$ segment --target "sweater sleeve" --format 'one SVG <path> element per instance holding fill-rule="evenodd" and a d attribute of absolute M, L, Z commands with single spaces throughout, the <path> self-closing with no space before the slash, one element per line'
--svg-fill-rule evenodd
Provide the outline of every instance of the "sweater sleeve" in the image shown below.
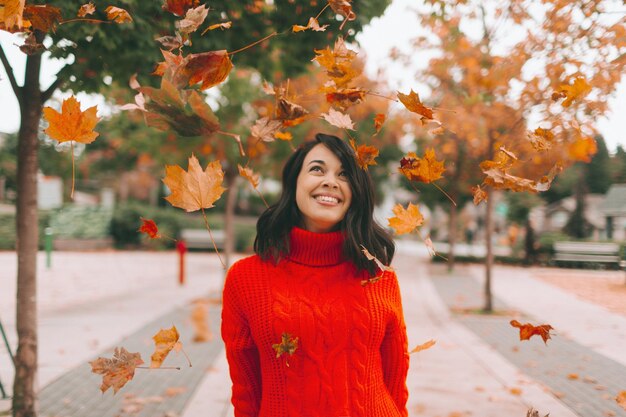
<path fill-rule="evenodd" d="M 237 275 L 231 268 L 224 283 L 221 333 L 225 344 L 225 348 L 232 384 L 232 401 L 235 417 L 258 417 L 261 399 L 261 374 L 259 352 L 252 338 L 248 323 L 238 297 Z"/>
<path fill-rule="evenodd" d="M 397 278 L 395 273 L 388 278 L 390 282 L 390 299 L 389 301 L 394 313 L 390 321 L 387 325 L 385 335 L 380 348 L 381 354 L 384 381 L 387 388 L 403 417 L 408 417 L 407 403 L 408 399 L 408 390 L 406 382 L 409 364 L 408 342 L 401 300 L 400 291 Z"/>

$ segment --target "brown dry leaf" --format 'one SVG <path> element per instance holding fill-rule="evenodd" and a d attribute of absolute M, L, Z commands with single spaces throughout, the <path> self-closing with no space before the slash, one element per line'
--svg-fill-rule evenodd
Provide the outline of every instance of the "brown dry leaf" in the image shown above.
<path fill-rule="evenodd" d="M 352 139 L 350 139 L 350 145 L 355 152 L 355 155 L 357 163 L 361 168 L 367 171 L 369 165 L 377 165 L 375 158 L 379 155 L 379 151 L 376 147 L 372 146 L 364 145 L 359 145 L 357 148 L 355 141 Z"/>
<path fill-rule="evenodd" d="M 355 20 L 357 15 L 353 12 L 351 2 L 353 0 L 328 0 L 328 3 L 334 12 L 344 17 L 344 20 L 340 26 L 341 31 L 346 22 Z"/>
<path fill-rule="evenodd" d="M 226 50 L 220 50 L 194 54 L 190 54 L 183 59 L 178 68 L 174 73 L 174 78 L 179 86 L 187 84 L 191 86 L 199 82 L 202 82 L 200 89 L 205 90 L 221 83 L 226 80 L 233 67 L 232 62 Z"/>
<path fill-rule="evenodd" d="M 43 43 L 38 43 L 37 38 L 32 31 L 26 38 L 24 44 L 19 47 L 20 50 L 27 55 L 36 55 L 47 49 Z"/>
<path fill-rule="evenodd" d="M 310 29 L 314 31 L 325 31 L 326 29 L 329 25 L 326 25 L 320 26 L 318 20 L 312 17 L 311 17 L 308 22 L 306 26 L 298 25 L 293 25 L 292 28 L 292 32 L 296 33 L 297 32 L 305 31 Z"/>
<path fill-rule="evenodd" d="M 177 165 L 166 165 L 166 176 L 163 181 L 167 187 L 171 190 L 171 194 L 165 198 L 169 202 L 174 206 L 182 208 L 189 212 L 213 207 L 213 203 L 220 198 L 221 194 L 226 190 L 222 186 L 224 175 L 219 161 L 214 161 L 208 164 L 204 171 L 202 169 L 197 158 L 193 154 L 189 159 L 187 172 Z"/>
<path fill-rule="evenodd" d="M 284 332 L 281 337 L 281 343 L 273 344 L 272 347 L 276 352 L 276 357 L 279 358 L 284 354 L 289 354 L 290 356 L 294 354 L 297 349 L 298 345 L 298 337 L 293 338 L 291 334 Z M 288 362 L 286 360 L 286 365 L 289 366 Z"/>
<path fill-rule="evenodd" d="M 378 268 L 382 271 L 393 272 L 394 270 L 392 267 L 384 265 L 380 260 L 373 255 L 362 245 L 360 245 L 362 249 L 362 253 L 365 255 L 368 260 L 373 261 L 374 261 Z"/>
<path fill-rule="evenodd" d="M 182 349 L 182 345 L 179 339 L 179 334 L 175 326 L 173 326 L 169 329 L 162 329 L 153 336 L 153 339 L 155 343 L 155 351 L 151 357 L 151 368 L 159 368 L 171 350 L 179 351 Z"/>
<path fill-rule="evenodd" d="M 552 168 L 548 174 L 537 181 L 512 175 L 505 172 L 512 167 L 513 160 L 502 153 L 498 153 L 495 160 L 488 160 L 480 163 L 480 168 L 486 176 L 484 181 L 484 185 L 491 186 L 498 189 L 507 189 L 518 192 L 521 191 L 540 192 L 547 191 L 550 187 L 552 182 L 558 173 L 562 170 L 562 166 L 558 163 Z"/>
<path fill-rule="evenodd" d="M 438 180 L 442 175 L 445 170 L 443 161 L 437 161 L 435 154 L 434 149 L 430 148 L 426 150 L 423 158 L 419 158 L 415 153 L 411 152 L 400 161 L 400 166 L 399 171 L 411 181 L 414 181 L 428 183 Z"/>
<path fill-rule="evenodd" d="M 146 233 L 149 237 L 153 239 L 156 238 L 160 238 L 161 236 L 158 232 L 158 228 L 156 224 L 153 220 L 141 217 L 142 224 L 138 231 L 142 233 Z"/>
<path fill-rule="evenodd" d="M 75 141 L 87 144 L 93 142 L 99 134 L 93 130 L 98 122 L 97 111 L 97 106 L 90 107 L 84 111 L 80 111 L 80 104 L 73 95 L 63 101 L 62 106 L 61 113 L 50 107 L 44 107 L 43 112 L 44 118 L 48 121 L 49 126 L 44 132 L 51 138 L 60 142 Z"/>
<path fill-rule="evenodd" d="M 134 377 L 135 368 L 144 363 L 139 353 L 130 353 L 124 347 L 117 348 L 116 346 L 112 359 L 104 358 L 100 357 L 93 361 L 89 362 L 92 367 L 92 372 L 103 375 L 103 380 L 100 389 L 104 393 L 112 386 L 115 393 Z"/>
<path fill-rule="evenodd" d="M 395 233 L 399 235 L 409 233 L 411 232 L 424 223 L 424 219 L 419 210 L 419 205 L 414 205 L 410 202 L 405 210 L 399 203 L 392 210 L 395 215 L 396 216 L 388 219 L 388 225 L 394 229 Z"/>
<path fill-rule="evenodd" d="M 326 93 L 326 98 L 327 102 L 337 106 L 344 110 L 353 105 L 359 103 L 364 100 L 367 91 L 360 88 L 351 88 L 337 89 L 333 86 L 325 89 Z"/>
<path fill-rule="evenodd" d="M 4 8 L 3 13 L 0 17 L 0 22 L 5 24 L 0 24 L 0 28 L 1 28 L 10 32 L 20 31 L 24 26 L 25 22 L 23 16 L 25 4 L 25 0 L 4 0 Z"/>
<path fill-rule="evenodd" d="M 191 33 L 197 30 L 207 17 L 209 10 L 205 5 L 201 5 L 201 6 L 189 9 L 186 12 L 184 19 L 180 20 L 175 23 L 176 28 L 182 33 L 187 34 Z"/>
<path fill-rule="evenodd" d="M 513 395 L 520 396 L 522 393 L 522 389 L 515 387 L 513 387 L 509 389 L 509 392 Z"/>
<path fill-rule="evenodd" d="M 104 10 L 107 14 L 107 19 L 114 21 L 117 23 L 121 23 L 132 22 L 132 18 L 126 10 L 113 6 L 109 6 Z"/>
<path fill-rule="evenodd" d="M 567 378 L 571 380 L 575 380 L 579 379 L 579 375 L 576 373 L 571 373 L 567 375 Z"/>
<path fill-rule="evenodd" d="M 551 338 L 550 331 L 553 330 L 553 327 L 547 324 L 535 326 L 529 323 L 522 324 L 516 320 L 511 320 L 510 324 L 515 327 L 520 329 L 520 340 L 529 340 L 532 336 L 536 335 L 540 336 L 543 340 L 545 344 L 547 344 L 547 340 Z"/>
<path fill-rule="evenodd" d="M 43 32 L 47 32 L 54 28 L 57 22 L 62 20 L 61 10 L 56 7 L 48 5 L 32 5 L 28 4 L 24 7 L 23 14 L 23 18 L 29 21 L 32 28 Z"/>
<path fill-rule="evenodd" d="M 411 111 L 423 117 L 421 119 L 423 123 L 429 120 L 434 120 L 433 116 L 433 112 L 431 108 L 424 106 L 420 99 L 418 94 L 411 90 L 409 94 L 407 95 L 397 92 L 398 98 L 406 108 Z"/>
<path fill-rule="evenodd" d="M 251 129 L 251 136 L 257 139 L 261 140 L 265 142 L 272 142 L 275 140 L 275 136 L 278 132 L 283 126 L 282 122 L 279 120 L 272 120 L 267 117 L 262 118 L 257 120 L 254 125 Z"/>
<path fill-rule="evenodd" d="M 180 17 L 184 16 L 189 9 L 192 9 L 198 6 L 201 0 L 166 0 L 162 6 L 163 10 L 167 11 L 175 15 Z"/>
<path fill-rule="evenodd" d="M 575 161 L 581 161 L 589 163 L 593 155 L 597 154 L 597 145 L 595 140 L 591 137 L 583 137 L 578 139 L 572 143 L 568 147 L 568 153 L 570 158 Z"/>
<path fill-rule="evenodd" d="M 511 160 L 516 161 L 518 160 L 518 157 L 512 152 L 508 150 L 503 146 L 502 145 L 499 149 L 500 152 L 502 152 L 508 156 Z"/>
<path fill-rule="evenodd" d="M 409 352 L 409 354 L 411 354 L 419 352 L 430 348 L 436 344 L 436 341 L 433 339 L 430 340 L 422 344 L 418 345 Z"/>
<path fill-rule="evenodd" d="M 156 38 L 155 41 L 159 42 L 164 49 L 171 52 L 172 50 L 181 48 L 184 44 L 184 41 L 178 31 L 175 36 L 164 36 Z M 164 67 L 160 75 L 162 76 L 164 72 Z M 182 57 L 180 57 L 181 61 L 182 63 Z"/>
<path fill-rule="evenodd" d="M 554 134 L 548 129 L 544 129 L 539 127 L 532 132 L 528 132 L 527 135 L 530 142 L 534 149 L 538 151 L 547 150 L 552 148 L 552 143 L 554 139 Z"/>
<path fill-rule="evenodd" d="M 374 125 L 376 132 L 375 134 L 379 133 L 380 130 L 386 119 L 386 115 L 381 113 L 377 113 L 374 119 Z"/>
<path fill-rule="evenodd" d="M 156 76 L 164 76 L 166 72 L 170 71 L 172 75 L 183 65 L 184 59 L 183 55 L 178 55 L 165 50 L 161 50 L 162 54 L 164 57 L 165 61 L 157 63 L 156 67 L 152 74 Z"/>
<path fill-rule="evenodd" d="M 471 187 L 471 189 L 473 196 L 473 201 L 475 205 L 479 204 L 483 201 L 487 201 L 488 197 L 488 193 L 479 185 L 475 185 L 477 186 Z"/>
<path fill-rule="evenodd" d="M 591 91 L 591 87 L 583 77 L 577 77 L 574 81 L 572 85 L 565 84 L 560 86 L 559 94 L 566 98 L 562 104 L 565 107 L 569 107 L 574 100 L 582 99 Z"/>
<path fill-rule="evenodd" d="M 329 123 L 334 126 L 343 129 L 347 129 L 354 130 L 354 124 L 348 114 L 344 114 L 331 108 L 330 108 L 327 114 L 322 114 L 321 117 Z"/>
<path fill-rule="evenodd" d="M 224 22 L 210 25 L 202 32 L 202 35 L 208 31 L 211 31 L 217 29 L 222 29 L 222 30 L 226 29 L 230 29 L 232 26 L 232 21 L 226 21 L 228 22 Z"/>
<path fill-rule="evenodd" d="M 615 400 L 619 406 L 626 410 L 626 390 L 623 390 L 622 392 L 621 390 L 615 398 Z"/>
<path fill-rule="evenodd" d="M 430 257 L 431 256 L 432 257 L 436 255 L 437 253 L 435 249 L 434 244 L 432 241 L 431 237 L 430 236 L 424 239 L 424 243 L 428 251 Z"/>
<path fill-rule="evenodd" d="M 199 343 L 204 342 L 210 341 L 213 339 L 213 335 L 211 331 L 209 326 L 208 315 L 208 303 L 205 301 L 196 301 L 191 313 L 191 320 L 194 330 L 194 335 L 192 340 Z"/>
<path fill-rule="evenodd" d="M 238 163 L 239 174 L 249 182 L 255 189 L 258 187 L 259 183 L 259 174 L 254 173 L 252 169 L 247 167 L 243 167 L 239 164 Z"/>
<path fill-rule="evenodd" d="M 309 112 L 301 106 L 286 99 L 280 94 L 276 94 L 276 119 L 282 121 L 284 126 L 287 121 L 299 121 L 295 124 L 298 124 L 305 120 L 302 118 L 307 115 Z"/>
<path fill-rule="evenodd" d="M 86 16 L 91 15 L 96 12 L 96 8 L 92 1 L 88 3 L 84 4 L 79 8 L 77 15 L 77 17 L 82 18 Z"/>

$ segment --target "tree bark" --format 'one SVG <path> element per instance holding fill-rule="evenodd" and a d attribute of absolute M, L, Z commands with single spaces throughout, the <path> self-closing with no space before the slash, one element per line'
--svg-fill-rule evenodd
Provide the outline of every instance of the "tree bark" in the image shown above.
<path fill-rule="evenodd" d="M 17 220 L 16 224 L 18 265 L 17 284 L 16 321 L 18 344 L 15 360 L 15 372 L 12 408 L 14 417 L 36 417 L 36 398 L 35 387 L 38 363 L 37 358 L 38 343 L 36 290 L 37 282 L 38 216 L 37 208 L 38 130 L 43 106 L 39 83 L 41 55 L 32 55 L 27 58 L 21 104 L 21 121 L 18 139 L 17 198 Z"/>
<path fill-rule="evenodd" d="M 452 272 L 454 270 L 455 262 L 455 250 L 457 225 L 458 210 L 456 204 L 450 204 L 449 221 L 449 241 L 448 260 L 447 264 L 448 272 Z"/>
<path fill-rule="evenodd" d="M 493 199 L 491 195 L 486 202 L 485 229 L 486 250 L 485 269 L 485 285 L 484 289 L 485 303 L 483 309 L 486 312 L 493 312 L 491 284 L 493 260 L 494 258 L 492 245 L 493 225 Z"/>

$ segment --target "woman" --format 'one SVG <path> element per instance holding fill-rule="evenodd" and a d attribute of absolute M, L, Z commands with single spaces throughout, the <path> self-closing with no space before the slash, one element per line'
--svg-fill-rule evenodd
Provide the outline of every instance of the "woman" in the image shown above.
<path fill-rule="evenodd" d="M 278 202 L 266 210 L 258 220 L 254 255 L 234 264 L 227 275 L 223 296 L 222 331 L 232 382 L 232 400 L 236 417 L 406 417 L 408 392 L 406 382 L 409 360 L 406 332 L 396 274 L 386 272 L 380 280 L 367 280 L 383 273 L 361 253 L 361 244 L 386 265 L 390 264 L 395 249 L 391 236 L 373 220 L 373 187 L 369 175 L 357 166 L 352 149 L 337 137 L 317 133 L 314 141 L 304 143 L 288 160 L 283 171 L 283 190 Z"/>

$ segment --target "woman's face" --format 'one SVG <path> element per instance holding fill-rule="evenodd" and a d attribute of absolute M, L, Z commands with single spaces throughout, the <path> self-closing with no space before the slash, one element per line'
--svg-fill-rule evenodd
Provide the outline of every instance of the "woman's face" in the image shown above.
<path fill-rule="evenodd" d="M 344 217 L 351 203 L 352 195 L 348 177 L 342 166 L 340 161 L 335 154 L 322 144 L 318 144 L 311 149 L 304 159 L 302 167 L 297 179 L 296 192 L 296 203 L 302 215 L 305 229 L 309 231 L 321 233 L 331 231 Z"/>

